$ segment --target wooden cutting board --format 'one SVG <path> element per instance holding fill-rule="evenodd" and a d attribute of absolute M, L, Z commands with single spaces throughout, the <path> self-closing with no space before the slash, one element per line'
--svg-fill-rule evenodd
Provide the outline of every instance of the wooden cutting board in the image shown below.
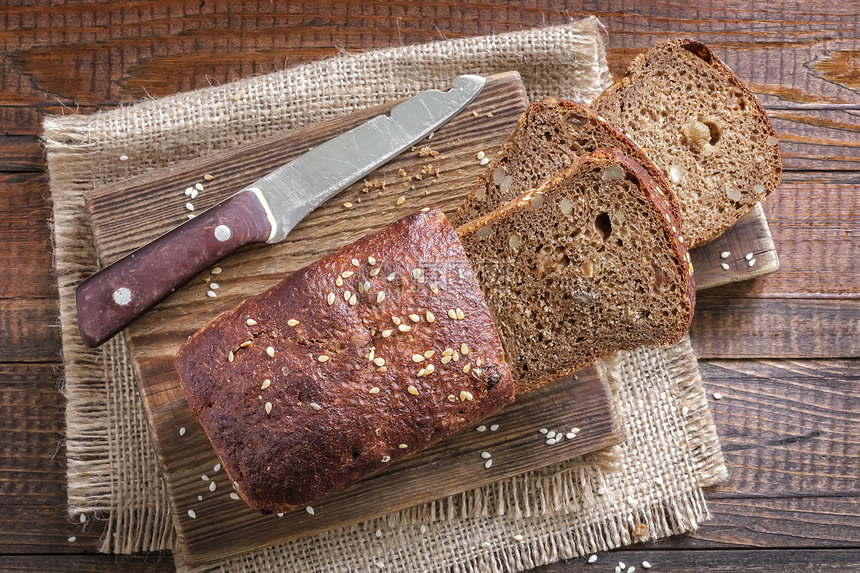
<path fill-rule="evenodd" d="M 191 564 L 199 564 L 372 518 L 499 480 L 618 443 L 623 439 L 603 380 L 595 367 L 524 397 L 485 423 L 486 431 L 467 430 L 356 485 L 314 503 L 314 514 L 301 510 L 281 516 L 261 516 L 230 496 L 233 490 L 203 432 L 189 409 L 173 368 L 173 358 L 181 342 L 216 315 L 332 251 L 434 202 L 449 214 L 456 209 L 482 170 L 477 152 L 492 156 L 511 132 L 528 103 L 518 73 L 493 76 L 469 108 L 426 140 L 314 211 L 279 244 L 245 249 L 219 262 L 221 273 L 207 273 L 188 284 L 124 331 L 141 385 L 141 393 L 173 507 L 180 547 Z M 97 189 L 86 195 L 88 211 L 101 260 L 106 265 L 186 220 L 189 200 L 198 213 L 308 149 L 387 110 L 393 104 L 227 151 L 216 153 L 113 186 Z M 581 427 L 575 438 L 548 446 L 540 428 L 566 432 Z M 203 186 L 194 200 L 185 195 L 186 187 Z M 482 451 L 492 454 L 492 466 L 486 469 Z"/>

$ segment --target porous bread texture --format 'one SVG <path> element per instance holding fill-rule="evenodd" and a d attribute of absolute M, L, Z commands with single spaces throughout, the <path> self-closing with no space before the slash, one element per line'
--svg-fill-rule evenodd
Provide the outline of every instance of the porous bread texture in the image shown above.
<path fill-rule="evenodd" d="M 513 200 L 550 177 L 569 167 L 578 157 L 601 148 L 616 148 L 642 165 L 658 187 L 664 190 L 669 188 L 661 172 L 633 142 L 616 129 L 595 115 L 591 110 L 577 103 L 547 98 L 531 104 L 518 121 L 516 128 L 501 149 L 492 159 L 488 166 L 458 210 L 451 218 L 453 225 L 460 226 L 492 211 L 504 203 Z M 676 217 L 681 216 L 675 196 L 668 196 L 667 201 Z"/>
<path fill-rule="evenodd" d="M 622 131 L 640 146 L 665 175 L 680 204 L 684 235 L 691 248 L 707 243 L 727 230 L 777 186 L 781 177 L 781 160 L 778 140 L 766 114 L 753 94 L 706 45 L 687 39 L 674 39 L 658 43 L 635 59 L 621 79 L 591 103 L 594 111 Z"/>
<path fill-rule="evenodd" d="M 533 391 L 617 351 L 645 346 L 664 346 L 678 342 L 692 320 L 695 292 L 689 256 L 669 207 L 643 168 L 615 150 L 601 149 L 580 158 L 575 164 L 532 191 L 490 213 L 457 229 L 498 328 L 518 394 Z"/>

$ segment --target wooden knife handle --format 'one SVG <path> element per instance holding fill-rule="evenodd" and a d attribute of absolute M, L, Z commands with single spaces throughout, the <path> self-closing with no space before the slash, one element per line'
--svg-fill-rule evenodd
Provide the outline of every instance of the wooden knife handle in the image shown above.
<path fill-rule="evenodd" d="M 189 280 L 223 257 L 244 245 L 269 240 L 271 229 L 268 211 L 254 191 L 245 190 L 229 198 L 84 280 L 76 289 L 76 302 L 79 326 L 83 342 L 91 348 L 103 343 Z"/>

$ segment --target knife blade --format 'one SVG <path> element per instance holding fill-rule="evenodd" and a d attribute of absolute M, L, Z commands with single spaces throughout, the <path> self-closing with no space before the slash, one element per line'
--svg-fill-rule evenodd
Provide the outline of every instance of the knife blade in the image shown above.
<path fill-rule="evenodd" d="M 99 346 L 193 277 L 236 249 L 251 243 L 278 243 L 308 214 L 328 199 L 395 157 L 458 115 L 481 92 L 486 80 L 481 76 L 465 75 L 454 79 L 448 91 L 428 90 L 420 93 L 381 115 L 314 148 L 204 212 L 84 280 L 75 290 L 79 329 L 83 342 L 90 347 Z"/>

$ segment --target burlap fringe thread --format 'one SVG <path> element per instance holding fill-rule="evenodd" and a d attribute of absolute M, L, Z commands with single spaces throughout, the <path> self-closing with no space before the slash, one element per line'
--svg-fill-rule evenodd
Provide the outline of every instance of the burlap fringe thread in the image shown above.
<path fill-rule="evenodd" d="M 89 116 L 50 117 L 44 123 L 54 210 L 54 249 L 60 296 L 60 319 L 66 368 L 68 489 L 70 515 L 97 514 L 109 519 L 100 551 L 122 553 L 172 548 L 175 541 L 168 502 L 125 343 L 117 339 L 96 351 L 83 347 L 77 334 L 73 288 L 99 266 L 84 210 L 83 191 L 262 137 L 400 98 L 430 87 L 444 87 L 448 78 L 464 73 L 490 74 L 513 69 L 520 71 L 530 99 L 551 95 L 589 103 L 610 81 L 597 19 L 588 18 L 568 25 L 493 36 L 455 40 L 337 57 L 268 75 Z M 408 568 L 411 546 L 457 548 L 439 568 L 461 571 L 511 570 L 634 541 L 621 515 L 592 512 L 606 502 L 592 494 L 626 454 L 618 447 L 585 458 L 501 482 L 341 530 L 237 558 L 216 566 L 220 570 L 282 570 L 299 565 L 321 570 L 375 570 L 376 562 L 366 560 L 375 542 L 353 544 L 350 538 L 366 538 L 360 532 L 397 531 L 398 543 L 377 553 Z M 689 400 L 691 413 L 703 416 L 689 429 L 692 482 L 707 486 L 725 472 L 700 380 L 679 387 L 679 399 Z M 654 525 L 653 537 L 693 530 L 707 511 L 698 488 L 648 503 L 643 517 Z M 462 532 L 480 524 L 485 532 L 517 527 L 529 521 L 534 532 L 551 527 L 541 539 L 528 536 L 521 545 L 473 555 L 452 541 L 462 537 L 474 542 Z M 418 527 L 439 531 L 435 545 Z M 181 556 L 177 555 L 177 567 L 185 569 Z M 130 160 L 118 164 L 120 153 Z M 579 521 L 592 514 L 592 523 Z"/>

